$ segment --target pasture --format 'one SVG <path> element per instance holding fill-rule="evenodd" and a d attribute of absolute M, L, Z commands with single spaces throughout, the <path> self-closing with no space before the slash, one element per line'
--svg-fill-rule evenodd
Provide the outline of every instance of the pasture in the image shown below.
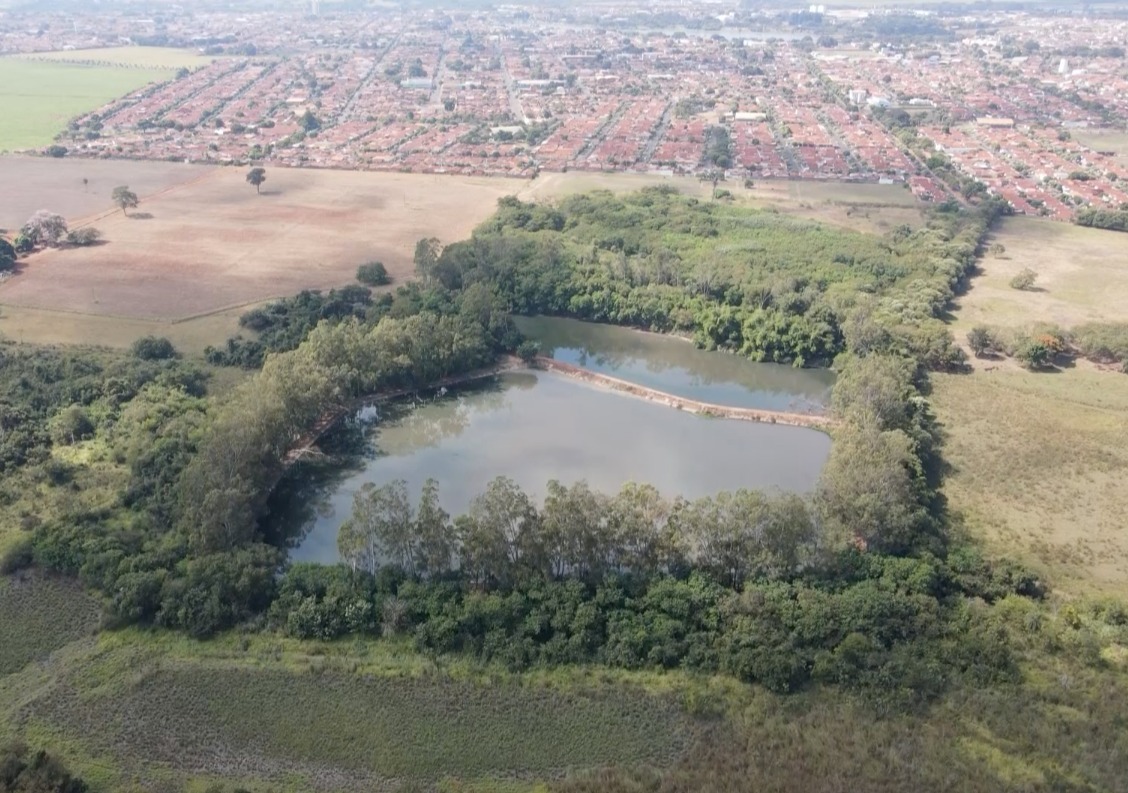
<path fill-rule="evenodd" d="M 137 68 L 107 65 L 88 65 L 30 60 L 12 57 L 0 57 L 0 105 L 5 109 L 0 116 L 0 152 L 49 146 L 57 133 L 64 129 L 71 118 L 96 109 L 111 100 L 135 90 L 149 83 L 170 79 L 174 73 L 171 69 Z"/>
<path fill-rule="evenodd" d="M 952 510 L 962 516 L 970 530 L 1006 554 L 1018 553 L 1048 575 L 1054 584 L 1071 592 L 1128 593 L 1128 493 L 1121 484 L 1128 466 L 1128 377 L 1082 360 L 1054 372 L 1028 372 L 1009 359 L 972 359 L 974 373 L 963 375 L 934 374 L 932 400 L 947 437 L 944 454 L 951 467 L 945 487 Z M 1002 256 L 987 254 L 969 290 L 957 299 L 951 329 L 961 344 L 970 328 L 978 324 L 1024 330 L 1041 321 L 1069 328 L 1088 321 L 1128 322 L 1128 242 L 1123 234 L 1022 217 L 1005 218 L 988 240 L 1006 247 Z M 1039 273 L 1034 290 L 1021 291 L 1009 287 L 1010 278 L 1026 266 Z"/>
<path fill-rule="evenodd" d="M 323 289 L 354 283 L 357 265 L 373 259 L 384 261 L 396 283 L 412 276 L 414 246 L 419 239 L 434 236 L 445 242 L 463 239 L 495 209 L 497 199 L 520 190 L 527 183 L 515 180 L 270 168 L 261 196 L 244 180 L 245 170 L 164 165 L 152 172 L 152 163 L 18 160 L 26 182 L 39 164 L 58 187 L 35 190 L 38 205 L 55 208 L 51 196 L 66 193 L 84 215 L 71 217 L 72 225 L 91 224 L 103 231 L 104 243 L 90 248 L 42 251 L 22 260 L 20 273 L 0 286 L 0 306 L 13 311 L 0 325 L 5 336 L 33 341 L 60 340 L 78 334 L 44 321 L 47 311 L 64 326 L 74 314 L 120 319 L 124 329 L 86 342 L 116 344 L 133 334 L 126 326 L 154 333 L 154 323 L 166 324 L 229 311 L 308 288 Z M 130 184 L 141 197 L 141 205 L 127 215 L 109 205 L 107 184 Z M 78 195 L 83 177 L 93 166 L 103 166 L 110 175 L 99 179 L 96 199 Z M 215 324 L 216 336 L 207 341 L 193 332 L 189 348 L 224 340 L 231 326 L 225 318 Z M 135 188 L 134 168 L 146 174 L 154 194 Z"/>
<path fill-rule="evenodd" d="M 1116 159 L 1122 164 L 1128 167 L 1128 129 L 1078 129 L 1071 132 L 1072 137 L 1082 144 L 1097 151 L 1103 151 L 1114 152 Z"/>
<path fill-rule="evenodd" d="M 1082 364 L 1056 373 L 1033 373 L 1011 366 L 963 375 L 933 374 L 932 404 L 945 429 L 944 457 L 951 467 L 944 488 L 951 510 L 962 518 L 973 535 L 985 539 L 999 553 L 1022 558 L 1047 575 L 1054 586 L 1072 593 L 1128 594 L 1128 491 L 1122 486 L 1128 465 L 1128 376 Z"/>

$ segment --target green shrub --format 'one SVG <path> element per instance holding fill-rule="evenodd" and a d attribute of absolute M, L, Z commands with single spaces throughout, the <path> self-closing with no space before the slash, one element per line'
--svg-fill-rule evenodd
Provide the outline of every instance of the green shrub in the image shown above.
<path fill-rule="evenodd" d="M 371 286 L 381 286 L 389 284 L 391 280 L 383 263 L 378 261 L 372 261 L 359 266 L 356 275 L 357 280 L 364 284 Z"/>
<path fill-rule="evenodd" d="M 1029 268 L 1025 268 L 1012 278 L 1010 282 L 1010 286 L 1015 289 L 1022 290 L 1028 290 L 1032 289 L 1037 278 L 1037 273 Z"/>
<path fill-rule="evenodd" d="M 131 348 L 132 354 L 137 358 L 143 360 L 164 360 L 175 358 L 177 353 L 171 341 L 165 337 L 145 336 L 135 341 Z"/>

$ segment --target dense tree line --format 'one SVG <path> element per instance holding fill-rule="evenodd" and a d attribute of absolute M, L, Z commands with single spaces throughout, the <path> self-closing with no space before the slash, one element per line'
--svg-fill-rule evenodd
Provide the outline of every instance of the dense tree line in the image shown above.
<path fill-rule="evenodd" d="M 56 519 L 40 522 L 8 559 L 79 575 L 89 585 L 107 596 L 110 617 L 116 621 L 157 624 L 206 635 L 266 609 L 274 594 L 274 576 L 285 557 L 281 549 L 264 541 L 258 525 L 270 492 L 285 466 L 285 454 L 319 418 L 368 393 L 418 389 L 436 380 L 492 363 L 499 350 L 510 349 L 520 339 L 503 307 L 485 287 L 441 294 L 404 286 L 381 319 L 349 317 L 319 323 L 294 350 L 268 355 L 260 371 L 218 404 L 204 401 L 201 376 L 179 361 L 131 361 L 129 370 L 139 381 L 121 384 L 77 353 L 58 361 L 26 352 L 20 367 L 27 372 L 44 371 L 43 378 L 61 391 L 37 409 L 35 394 L 21 394 L 4 420 L 13 431 L 2 436 L 18 465 L 33 453 L 50 463 L 50 432 L 88 434 L 95 430 L 130 473 L 121 492 L 108 491 L 96 504 L 73 503 Z M 68 413 L 70 403 L 87 404 L 119 389 L 122 395 L 105 421 L 94 411 L 91 429 Z M 12 388 L 26 388 L 24 373 Z"/>
<path fill-rule="evenodd" d="M 261 367 L 268 353 L 289 351 L 297 347 L 320 321 L 336 322 L 349 317 L 374 321 L 379 319 L 391 304 L 393 298 L 388 294 L 373 302 L 370 289 L 357 286 L 331 290 L 326 294 L 313 290 L 304 290 L 295 296 L 272 302 L 264 307 L 252 309 L 240 317 L 239 325 L 256 334 L 255 338 L 249 339 L 239 336 L 229 338 L 224 348 L 209 347 L 205 349 L 205 356 L 209 363 L 253 369 Z"/>
<path fill-rule="evenodd" d="M 1075 217 L 1075 224 L 1083 226 L 1124 232 L 1128 232 L 1128 211 L 1121 211 L 1090 208 L 1079 210 Z"/>

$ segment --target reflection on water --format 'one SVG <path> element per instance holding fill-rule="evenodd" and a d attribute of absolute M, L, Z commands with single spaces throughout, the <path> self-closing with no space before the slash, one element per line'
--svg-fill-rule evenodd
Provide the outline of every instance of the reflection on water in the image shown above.
<path fill-rule="evenodd" d="M 608 325 L 551 317 L 517 317 L 516 322 L 523 333 L 541 343 L 542 353 L 562 361 L 690 399 L 729 406 L 812 413 L 824 412 L 835 376 L 827 369 L 802 369 L 776 364 L 754 362 L 740 356 L 722 352 L 699 350 L 685 340 Z"/>
<path fill-rule="evenodd" d="M 555 373 L 518 371 L 456 389 L 442 398 L 378 408 L 378 421 L 363 430 L 356 421 L 333 434 L 361 433 L 369 446 L 365 457 L 352 456 L 350 465 L 305 464 L 286 480 L 273 498 L 274 533 L 302 538 L 292 555 L 295 560 L 336 562 L 336 535 L 341 522 L 349 515 L 353 494 L 365 484 L 405 479 L 414 498 L 428 477 L 439 480 L 442 506 L 453 515 L 461 513 L 495 476 L 509 476 L 539 500 L 547 481 L 554 478 L 568 484 L 584 478 L 596 489 L 611 493 L 630 481 L 651 483 L 667 496 L 696 497 L 739 488 L 779 488 L 797 491 L 811 490 L 829 452 L 830 438 L 816 430 L 700 417 L 658 404 L 599 389 Z"/>

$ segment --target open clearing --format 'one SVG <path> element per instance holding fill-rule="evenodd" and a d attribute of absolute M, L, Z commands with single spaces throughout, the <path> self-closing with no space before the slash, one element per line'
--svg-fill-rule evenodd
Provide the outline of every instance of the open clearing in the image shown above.
<path fill-rule="evenodd" d="M 1097 151 L 1106 151 L 1113 152 L 1120 163 L 1128 167 L 1128 130 L 1088 129 L 1079 129 L 1071 132 L 1072 137 L 1084 145 Z M 1120 175 L 1128 177 L 1128 173 Z"/>
<path fill-rule="evenodd" d="M 1024 217 L 1011 217 L 1004 220 L 990 236 L 988 242 L 1004 244 L 1005 252 L 1000 258 L 989 255 L 980 262 L 980 271 L 968 293 L 957 300 L 957 321 L 953 330 L 960 339 L 973 324 L 1023 326 L 1035 321 L 1055 323 L 1068 328 L 1088 321 L 1128 321 L 1128 234 L 1094 229 Z M 1009 287 L 1011 278 L 1026 267 L 1038 273 L 1035 290 L 1021 291 Z"/>
<path fill-rule="evenodd" d="M 243 168 L 191 169 L 197 177 L 154 195 L 142 195 L 141 206 L 128 216 L 113 209 L 82 220 L 101 229 L 105 242 L 91 248 L 43 251 L 21 261 L 21 272 L 0 287 L 0 305 L 146 320 L 175 321 L 311 289 L 331 288 L 354 282 L 357 265 L 374 259 L 383 261 L 397 283 L 411 276 L 414 246 L 419 239 L 434 236 L 445 242 L 462 239 L 494 210 L 498 198 L 519 191 L 524 181 L 270 168 L 261 196 L 245 182 Z M 130 163 L 117 163 L 117 182 L 131 184 Z M 69 182 L 79 181 L 87 162 L 67 162 L 73 171 Z"/>
<path fill-rule="evenodd" d="M 168 80 L 174 75 L 172 70 L 111 66 L 99 66 L 37 61 L 11 57 L 0 57 L 0 136 L 0 151 L 43 147 L 51 144 L 56 134 L 65 128 L 70 118 L 97 109 L 109 101 L 150 83 Z"/>
<path fill-rule="evenodd" d="M 201 55 L 190 49 L 162 47 L 124 46 L 117 47 L 69 50 L 31 53 L 20 57 L 30 60 L 86 64 L 100 64 L 157 69 L 197 68 L 215 61 L 217 57 Z"/>
<path fill-rule="evenodd" d="M 94 225 L 104 233 L 104 243 L 90 248 L 43 251 L 21 261 L 21 272 L 0 286 L 0 332 L 5 338 L 42 343 L 80 343 L 124 347 L 143 334 L 165 335 L 183 352 L 197 353 L 237 332 L 237 317 L 250 305 L 307 289 L 326 289 L 353 283 L 358 264 L 381 259 L 397 283 L 411 277 L 415 243 L 432 235 L 447 243 L 464 238 L 493 212 L 498 198 L 516 193 L 526 200 L 543 200 L 599 188 L 625 192 L 667 183 L 688 194 L 708 197 L 712 185 L 692 178 L 634 174 L 551 173 L 534 181 L 431 175 L 271 168 L 261 196 L 245 183 L 243 170 L 159 162 L 4 157 L 0 159 L 0 182 L 30 186 L 0 207 L 0 227 L 16 228 L 39 208 L 63 213 L 73 225 Z M 750 190 L 730 185 L 740 203 L 880 234 L 901 223 L 916 224 L 921 218 L 916 204 L 904 204 L 905 190 L 896 187 L 763 181 Z M 125 183 L 141 196 L 141 205 L 127 217 L 111 205 L 110 192 Z"/>
<path fill-rule="evenodd" d="M 953 466 L 945 487 L 953 511 L 963 514 L 971 531 L 993 543 L 1000 552 L 1022 554 L 1066 591 L 1128 593 L 1128 491 L 1122 486 L 1128 473 L 1128 376 L 1082 361 L 1056 372 L 1032 373 L 1022 369 L 1012 360 L 972 359 L 975 372 L 969 375 L 933 375 L 933 403 L 946 431 L 945 459 Z M 1024 329 L 1036 322 L 1052 322 L 1068 328 L 1087 321 L 1128 321 L 1128 235 L 1027 218 L 1007 218 L 989 239 L 1006 247 L 1003 257 L 986 256 L 969 291 L 958 299 L 952 329 L 959 342 L 975 324 Z M 1026 266 L 1038 272 L 1037 291 L 1018 291 L 1008 285 L 1012 276 Z"/>
<path fill-rule="evenodd" d="M 1010 367 L 964 375 L 933 374 L 933 405 L 946 430 L 945 458 L 952 467 L 944 486 L 952 511 L 963 514 L 970 530 L 1007 555 L 1019 554 L 1047 574 L 1054 585 L 1074 593 L 1090 591 L 1128 594 L 1128 490 L 1123 486 L 1128 472 L 1128 376 L 1080 365 L 1057 373 L 1033 373 Z"/>

